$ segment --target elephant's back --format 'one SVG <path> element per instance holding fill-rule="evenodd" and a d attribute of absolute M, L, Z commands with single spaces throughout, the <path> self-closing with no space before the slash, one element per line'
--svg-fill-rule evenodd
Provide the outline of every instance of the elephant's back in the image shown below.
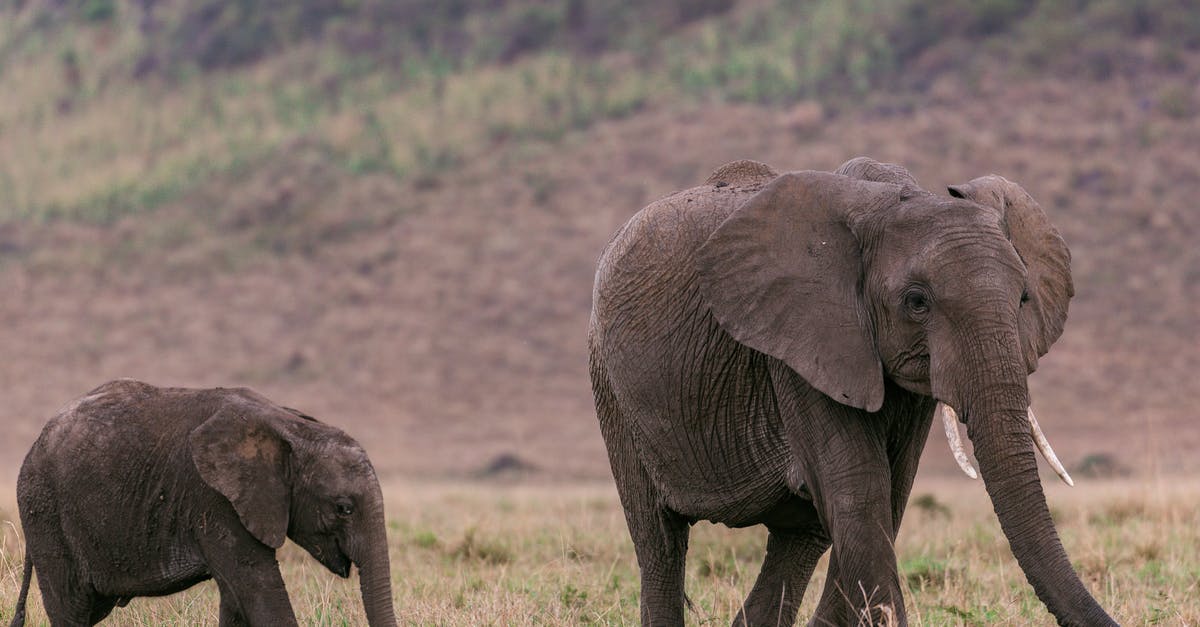
<path fill-rule="evenodd" d="M 624 301 L 641 297 L 641 291 L 683 287 L 694 273 L 695 252 L 732 212 L 757 189 L 705 185 L 677 192 L 653 202 L 632 216 L 613 236 L 598 260 L 593 302 L 594 314 L 605 314 L 611 308 L 619 308 Z"/>
<path fill-rule="evenodd" d="M 211 413 L 214 406 L 200 391 L 158 387 L 131 379 L 119 379 L 104 384 L 66 404 L 47 424 L 37 443 L 49 454 L 62 457 L 69 454 L 106 451 L 115 448 L 136 447 L 147 443 L 145 436 L 150 435 L 156 440 L 184 435 Z"/>
<path fill-rule="evenodd" d="M 612 300 L 619 300 L 621 290 L 631 282 L 640 283 L 646 277 L 674 278 L 681 281 L 694 274 L 695 253 L 721 224 L 743 203 L 777 177 L 778 173 L 768 165 L 749 160 L 739 160 L 722 165 L 710 175 L 705 184 L 673 193 L 651 203 L 631 217 L 612 237 L 600 258 L 596 276 L 594 307 L 601 309 Z"/>
<path fill-rule="evenodd" d="M 609 364 L 639 364 L 644 367 L 671 358 L 661 350 L 664 339 L 706 332 L 696 327 L 705 316 L 707 308 L 700 298 L 695 266 L 697 251 L 728 216 L 752 194 L 748 191 L 706 185 L 681 191 L 651 203 L 628 220 L 614 236 L 599 259 L 594 287 L 590 339 L 594 356 Z"/>

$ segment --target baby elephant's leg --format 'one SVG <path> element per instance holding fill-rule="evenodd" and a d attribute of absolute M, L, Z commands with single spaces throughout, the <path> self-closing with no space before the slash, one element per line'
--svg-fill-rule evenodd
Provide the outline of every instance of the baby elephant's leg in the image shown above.
<path fill-rule="evenodd" d="M 238 625 L 268 625 L 286 627 L 296 626 L 297 622 L 280 573 L 274 550 L 262 544 L 246 533 L 245 540 L 202 542 L 202 548 L 220 592 L 220 627 Z"/>

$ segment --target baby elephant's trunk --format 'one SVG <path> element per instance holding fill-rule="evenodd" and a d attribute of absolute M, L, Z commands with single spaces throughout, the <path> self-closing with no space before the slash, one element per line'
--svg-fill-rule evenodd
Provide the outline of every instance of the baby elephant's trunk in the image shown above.
<path fill-rule="evenodd" d="M 27 546 L 25 551 L 23 581 L 13 618 L 9 627 L 23 627 L 25 623 L 26 604 L 33 568 L 33 562 Z"/>
<path fill-rule="evenodd" d="M 360 567 L 360 586 L 368 622 L 371 627 L 394 627 L 396 623 L 393 605 L 389 571 L 385 564 L 382 568 L 372 565 Z"/>
<path fill-rule="evenodd" d="M 390 566 L 386 533 L 386 525 L 381 505 L 379 506 L 368 534 L 350 557 L 359 569 L 360 586 L 364 607 L 370 627 L 394 627 L 396 623 L 392 597 Z"/>

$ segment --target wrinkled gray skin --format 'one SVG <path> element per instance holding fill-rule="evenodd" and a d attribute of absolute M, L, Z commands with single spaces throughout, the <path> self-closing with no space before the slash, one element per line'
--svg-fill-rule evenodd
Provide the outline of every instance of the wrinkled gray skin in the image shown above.
<path fill-rule="evenodd" d="M 818 558 L 832 546 L 828 581 L 810 624 L 846 625 L 866 620 L 906 622 L 893 545 L 938 399 L 957 409 L 969 432 L 986 487 L 1015 557 L 1041 600 L 1064 626 L 1114 623 L 1081 584 L 1061 545 L 1041 490 L 1027 419 L 1027 376 L 1061 332 L 1072 290 L 1067 248 L 1036 202 L 1019 186 L 993 175 L 950 188 L 952 198 L 927 193 L 901 167 L 858 157 L 832 173 L 805 171 L 780 175 L 764 164 L 741 160 L 722 167 L 702 186 L 682 191 L 646 206 L 618 231 L 599 260 L 589 335 L 591 373 L 597 413 L 641 571 L 642 624 L 683 624 L 685 557 L 690 523 L 702 519 L 733 526 L 766 525 L 769 535 L 762 570 L 734 624 L 792 624 Z"/>
<path fill-rule="evenodd" d="M 212 577 L 220 588 L 220 625 L 296 625 L 274 552 L 289 537 L 337 575 L 348 577 L 352 563 L 359 568 L 363 600 L 370 625 L 395 625 L 382 496 L 374 470 L 364 450 L 344 432 L 274 403 L 251 390 L 158 388 L 129 379 L 104 384 L 71 404 L 49 422 L 27 456 L 18 477 L 18 502 L 27 545 L 24 580 L 12 626 L 22 625 L 31 571 L 35 572 L 52 625 L 93 625 L 134 597 L 172 594 Z"/>

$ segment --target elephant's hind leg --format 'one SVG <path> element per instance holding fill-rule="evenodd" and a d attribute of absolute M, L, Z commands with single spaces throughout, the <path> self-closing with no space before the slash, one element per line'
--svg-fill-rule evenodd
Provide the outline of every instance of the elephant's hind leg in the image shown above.
<path fill-rule="evenodd" d="M 689 528 L 687 521 L 677 514 L 661 507 L 647 507 L 639 510 L 626 510 L 626 518 L 634 545 L 639 566 L 641 583 L 641 620 L 643 625 L 682 625 L 685 602 L 684 583 L 686 553 L 688 544 Z"/>
<path fill-rule="evenodd" d="M 68 560 L 47 559 L 37 561 L 38 584 L 42 594 L 43 606 L 52 625 L 69 627 L 94 625 L 104 618 L 112 608 L 111 604 L 106 607 L 99 596 L 85 583 L 81 579 L 74 570 L 74 564 Z M 41 571 L 45 561 L 47 574 L 43 576 Z"/>
<path fill-rule="evenodd" d="M 615 481 L 635 550 L 640 572 L 641 590 L 641 620 L 643 625 L 683 625 L 684 600 L 684 571 L 689 531 L 688 521 L 666 506 L 638 457 L 632 440 L 627 431 L 602 369 L 597 369 L 593 364 L 593 383 L 602 434 L 606 442 Z"/>
<path fill-rule="evenodd" d="M 830 545 L 830 540 L 818 524 L 804 529 L 787 529 L 771 528 L 768 538 L 766 556 L 754 586 L 733 623 L 734 627 L 746 627 L 790 625 L 794 624 L 800 604 L 817 563 Z"/>
<path fill-rule="evenodd" d="M 630 447 L 614 448 L 610 442 L 609 449 L 617 485 L 640 570 L 641 592 L 641 620 L 643 625 L 682 625 L 685 601 L 684 590 L 684 572 L 689 532 L 688 521 L 668 508 L 661 500 L 647 473 L 633 454 L 631 442 L 626 442 Z"/>
<path fill-rule="evenodd" d="M 53 626 L 90 626 L 102 619 L 103 615 L 96 617 L 95 610 L 99 598 L 69 553 L 68 544 L 56 527 L 49 527 L 49 533 L 38 539 L 36 551 L 33 555 L 35 567 L 34 571 L 42 598 L 44 609 Z M 30 524 L 26 528 L 48 529 Z M 28 546 L 26 550 L 35 550 L 33 546 Z"/>

